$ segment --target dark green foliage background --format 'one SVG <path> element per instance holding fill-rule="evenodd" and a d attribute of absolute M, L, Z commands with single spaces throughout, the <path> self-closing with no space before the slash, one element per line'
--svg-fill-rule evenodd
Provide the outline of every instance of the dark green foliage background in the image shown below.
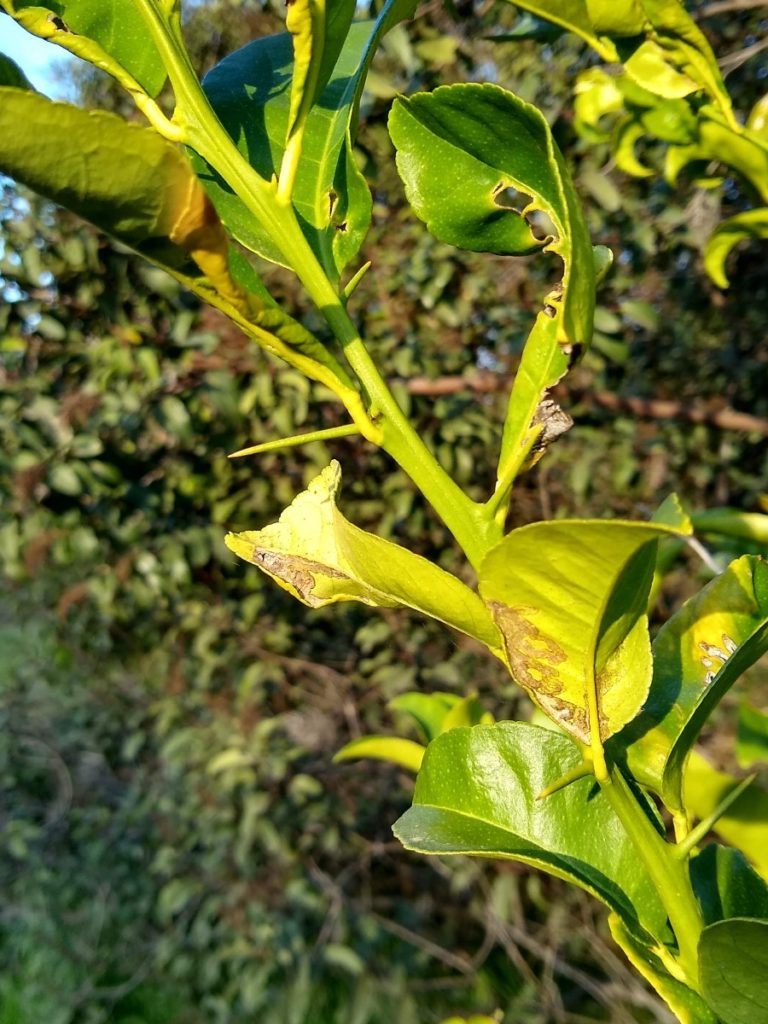
<path fill-rule="evenodd" d="M 376 613 L 354 604 L 310 612 L 225 551 L 222 533 L 268 523 L 332 456 L 344 465 L 343 509 L 351 520 L 465 572 L 445 531 L 386 457 L 353 440 L 231 463 L 225 454 L 249 443 L 341 422 L 338 408 L 299 375 L 272 362 L 164 276 L 6 181 L 1 202 L 0 475 L 5 504 L 0 527 L 0 765 L 2 848 L 0 855 L 0 1023 L 5 1024 L 209 1024 L 241 1024 L 436 1024 L 452 1012 L 502 1011 L 504 1021 L 667 1020 L 611 950 L 598 907 L 552 882 L 508 866 L 422 862 L 398 849 L 389 826 L 408 804 L 409 780 L 384 765 L 331 765 L 332 752 L 357 733 L 395 729 L 385 701 L 412 688 L 478 691 L 501 718 L 525 711 L 498 667 L 470 643 L 402 612 Z M 754 511 L 768 468 L 765 439 L 671 421 L 641 421 L 601 410 L 590 398 L 595 391 L 721 404 L 767 417 L 764 254 L 757 245 L 739 254 L 730 293 L 722 294 L 703 277 L 698 252 L 707 225 L 750 202 L 734 181 L 713 193 L 630 180 L 606 167 L 610 155 L 573 137 L 569 84 L 587 59 L 575 40 L 495 46 L 482 35 L 513 20 L 512 8 L 459 3 L 390 36 L 365 102 L 359 153 L 374 188 L 374 226 L 365 249 L 375 264 L 351 303 L 369 345 L 447 468 L 478 498 L 490 492 L 503 404 L 502 394 L 409 397 L 405 381 L 485 370 L 511 374 L 535 308 L 558 267 L 542 259 L 507 260 L 457 252 L 427 237 L 404 203 L 384 124 L 392 91 L 491 76 L 544 108 L 575 171 L 595 240 L 613 247 L 618 265 L 600 295 L 597 341 L 561 398 L 578 424 L 524 481 L 513 502 L 511 522 L 569 514 L 641 516 L 673 488 L 694 508 L 730 503 Z M 278 30 L 277 16 L 251 3 L 197 9 L 189 37 L 208 65 L 255 32 Z M 756 14 L 709 21 L 719 52 L 737 48 L 760 26 Z M 761 91 L 755 63 L 728 78 L 739 105 L 747 109 Z M 674 575 L 665 600 L 672 606 L 703 579 L 694 565 L 688 576 Z M 274 290 L 295 310 L 303 301 L 287 277 L 265 270 Z M 79 83 L 88 100 L 121 105 L 102 81 Z"/>

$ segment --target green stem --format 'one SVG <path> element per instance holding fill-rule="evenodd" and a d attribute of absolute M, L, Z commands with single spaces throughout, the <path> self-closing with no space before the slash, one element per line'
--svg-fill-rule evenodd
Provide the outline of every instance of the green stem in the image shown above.
<path fill-rule="evenodd" d="M 178 102 L 175 119 L 185 131 L 183 141 L 192 147 L 217 171 L 269 233 L 287 263 L 291 266 L 332 330 L 381 421 L 383 448 L 401 465 L 447 525 L 473 566 L 477 569 L 488 549 L 500 540 L 503 532 L 482 506 L 472 501 L 442 468 L 403 413 L 372 360 L 346 310 L 342 299 L 328 278 L 305 237 L 291 205 L 278 202 L 276 181 L 266 182 L 240 153 L 203 93 L 181 38 L 175 35 L 152 0 L 135 0 L 163 57 Z"/>
<path fill-rule="evenodd" d="M 675 850 L 657 831 L 645 812 L 639 805 L 628 784 L 618 769 L 614 767 L 607 780 L 601 783 L 601 788 L 623 825 L 655 886 L 675 934 L 679 950 L 678 961 L 690 986 L 698 992 L 698 944 L 703 925 L 698 905 L 690 882 L 688 862 L 675 857 Z"/>

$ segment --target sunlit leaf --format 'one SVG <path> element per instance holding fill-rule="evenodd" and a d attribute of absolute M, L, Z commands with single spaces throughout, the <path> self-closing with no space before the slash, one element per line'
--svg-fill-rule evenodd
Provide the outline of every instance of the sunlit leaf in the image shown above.
<path fill-rule="evenodd" d="M 579 751 L 567 737 L 520 722 L 447 731 L 429 745 L 416 785 L 413 805 L 395 825 L 394 832 L 407 849 L 436 855 L 459 854 L 519 860 L 577 884 L 603 900 L 619 914 L 634 934 L 659 936 L 667 920 L 652 883 L 614 812 L 591 778 L 582 779 L 540 801 L 537 794 L 582 760 Z"/>
<path fill-rule="evenodd" d="M 409 739 L 383 735 L 370 735 L 352 741 L 341 748 L 334 756 L 334 762 L 340 762 L 368 758 L 393 763 L 415 774 L 420 768 L 426 748 L 422 745 Z"/>
<path fill-rule="evenodd" d="M 127 83 L 121 73 L 122 68 L 151 96 L 157 96 L 166 81 L 165 67 L 144 19 L 132 0 L 57 0 L 48 4 L 41 0 L 0 0 L 0 6 L 30 32 L 56 43 Z"/>
<path fill-rule="evenodd" d="M 739 848 L 763 877 L 768 879 L 768 792 L 760 786 L 758 782 L 753 782 L 728 808 L 717 820 L 714 829 L 725 841 Z M 700 819 L 706 818 L 718 808 L 741 780 L 727 773 L 717 771 L 694 749 L 687 762 L 684 771 L 684 805 L 693 816 Z"/>
<path fill-rule="evenodd" d="M 690 529 L 684 519 L 674 524 L 567 520 L 538 523 L 515 530 L 489 553 L 480 568 L 480 592 L 491 608 L 502 633 L 513 677 L 560 726 L 585 744 L 593 739 L 591 715 L 598 713 L 600 739 L 608 738 L 633 719 L 642 707 L 650 685 L 652 665 L 645 610 L 655 562 L 655 541 L 662 536 Z"/>
<path fill-rule="evenodd" d="M 611 913 L 608 920 L 612 937 L 624 952 L 632 965 L 664 1000 L 682 1024 L 718 1024 L 718 1019 L 698 994 L 669 973 L 653 949 L 639 941 L 626 927 L 620 917 L 616 913 Z"/>
<path fill-rule="evenodd" d="M 397 163 L 411 206 L 438 239 L 469 250 L 519 255 L 541 250 L 558 254 L 563 262 L 563 280 L 547 297 L 530 336 L 514 384 L 503 435 L 499 477 L 528 438 L 536 412 L 546 390 L 562 377 L 570 363 L 591 341 L 595 290 L 595 266 L 585 221 L 568 172 L 542 113 L 504 89 L 492 85 L 460 84 L 396 101 L 389 117 L 389 131 L 397 150 Z"/>
<path fill-rule="evenodd" d="M 346 38 L 355 10 L 355 0 L 338 0 L 327 4 L 321 0 L 294 0 L 287 6 L 286 26 L 293 39 L 293 72 L 291 80 L 291 95 L 286 136 L 290 137 L 298 123 L 304 119 L 329 80 Z"/>
<path fill-rule="evenodd" d="M 722 78 L 716 58 L 705 35 L 679 0 L 637 0 L 646 17 L 645 30 L 648 38 L 624 65 L 628 73 L 646 89 L 670 98 L 686 95 L 687 82 L 692 83 L 694 89 L 704 90 L 717 105 L 733 129 L 738 128 L 732 113 L 730 98 Z"/>
<path fill-rule="evenodd" d="M 294 501 L 277 522 L 259 531 L 226 535 L 226 545 L 240 557 L 257 565 L 291 594 L 310 607 L 318 607 L 339 601 L 354 600 L 376 606 L 407 606 L 438 619 L 478 639 L 496 652 L 501 642 L 492 619 L 479 596 L 459 580 L 427 560 L 391 542 L 355 527 L 343 517 L 335 505 L 341 477 L 339 464 L 333 461 Z"/>
<path fill-rule="evenodd" d="M 658 793 L 671 810 L 682 810 L 682 775 L 686 759 L 709 715 L 734 683 L 768 648 L 768 563 L 754 556 L 744 556 L 731 564 L 727 570 L 686 603 L 660 630 L 653 644 L 654 660 L 652 685 L 641 714 L 616 739 L 618 752 L 625 749 L 628 764 L 635 778 Z"/>

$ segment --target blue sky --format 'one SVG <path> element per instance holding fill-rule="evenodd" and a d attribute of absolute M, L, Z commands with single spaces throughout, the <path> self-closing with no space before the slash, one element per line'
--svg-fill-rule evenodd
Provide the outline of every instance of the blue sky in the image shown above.
<path fill-rule="evenodd" d="M 78 59 L 61 48 L 29 34 L 19 26 L 8 15 L 0 14 L 0 51 L 15 61 L 23 70 L 35 88 L 52 98 L 59 99 L 69 98 L 67 82 L 57 79 L 56 71 L 60 68 L 71 67 Z"/>

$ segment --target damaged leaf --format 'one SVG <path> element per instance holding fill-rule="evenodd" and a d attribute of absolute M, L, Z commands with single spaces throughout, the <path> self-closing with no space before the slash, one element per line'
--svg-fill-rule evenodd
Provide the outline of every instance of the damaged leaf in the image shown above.
<path fill-rule="evenodd" d="M 355 600 L 373 606 L 393 607 L 403 605 L 435 618 L 479 640 L 500 656 L 500 639 L 492 618 L 478 595 L 459 580 L 425 559 L 395 544 L 360 529 L 344 518 L 335 504 L 341 477 L 339 464 L 333 461 L 285 511 L 278 522 L 257 531 L 226 535 L 226 544 L 238 556 L 258 566 L 295 597 L 312 608 L 340 601 Z"/>

